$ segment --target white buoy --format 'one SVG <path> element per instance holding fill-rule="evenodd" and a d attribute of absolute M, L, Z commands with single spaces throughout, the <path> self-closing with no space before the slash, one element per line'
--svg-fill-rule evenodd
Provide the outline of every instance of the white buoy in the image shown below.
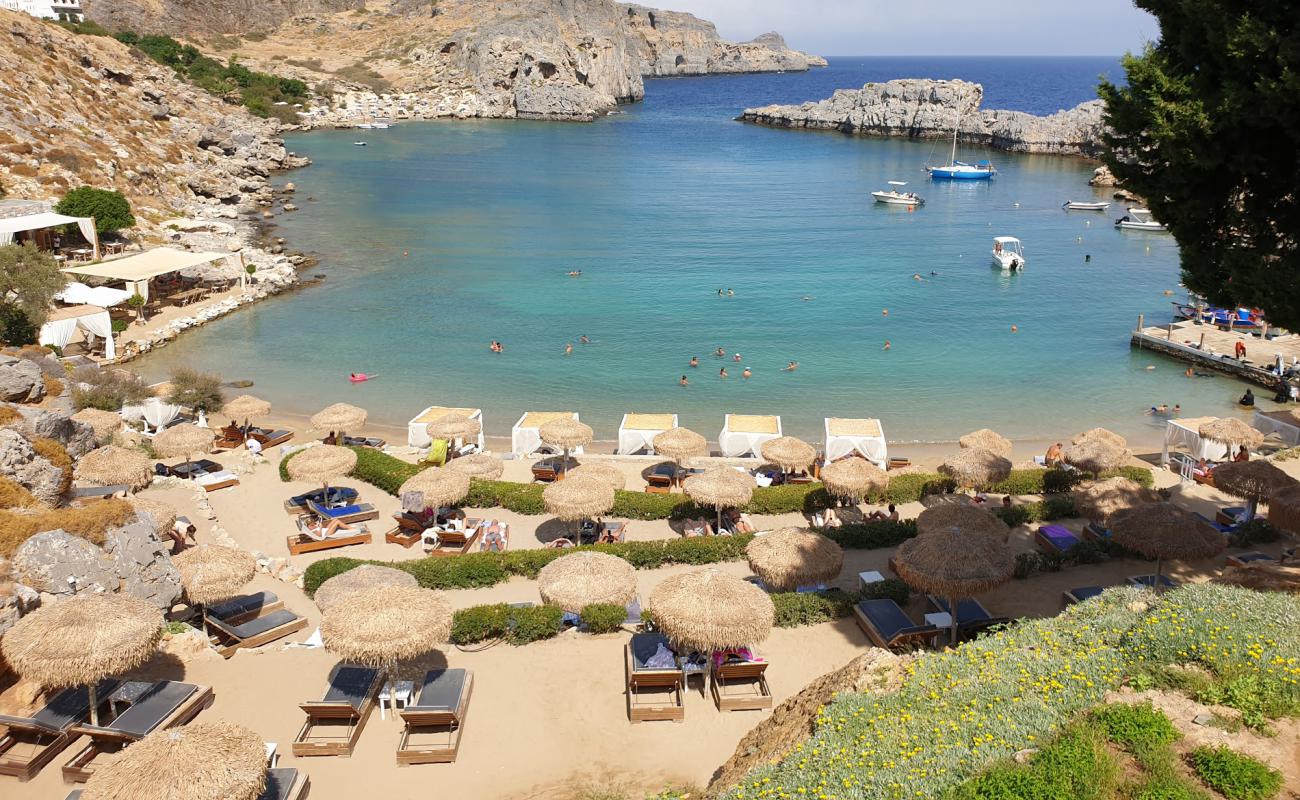
<path fill-rule="evenodd" d="M 1013 207 L 1018 208 L 1020 207 L 1020 203 L 1019 202 L 1015 202 L 1014 204 L 1013 202 Z"/>
<path fill-rule="evenodd" d="M 1077 236 L 1076 238 L 1076 242 L 1079 243 L 1083 242 L 1082 241 L 1082 236 Z"/>

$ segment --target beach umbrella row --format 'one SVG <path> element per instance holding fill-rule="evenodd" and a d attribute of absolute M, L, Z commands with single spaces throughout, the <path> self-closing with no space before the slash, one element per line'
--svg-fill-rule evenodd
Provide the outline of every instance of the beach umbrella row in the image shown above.
<path fill-rule="evenodd" d="M 1240 462 L 1227 462 L 1214 469 L 1214 487 L 1226 493 L 1248 501 L 1247 521 L 1254 519 L 1259 503 L 1268 502 L 1270 497 L 1297 485 L 1297 481 L 1282 470 L 1267 461 L 1256 460 Z M 1270 519 L 1273 512 L 1270 506 Z"/>
<path fill-rule="evenodd" d="M 960 437 L 958 442 L 960 449 L 981 450 L 990 452 L 1000 456 L 1007 457 L 1012 453 L 1012 441 L 990 429 L 980 429 Z"/>
<path fill-rule="evenodd" d="M 959 451 L 944 461 L 937 469 L 940 473 L 951 478 L 962 488 L 981 490 L 1006 479 L 1010 474 L 1012 467 L 1011 461 L 1004 456 L 993 451 L 981 448 L 966 448 Z"/>
<path fill-rule="evenodd" d="M 316 445 L 304 449 L 294 454 L 287 464 L 286 471 L 291 479 L 296 480 L 322 483 L 326 499 L 329 495 L 328 491 L 330 482 L 344 477 L 351 473 L 357 462 L 357 452 L 349 448 L 335 445 Z"/>
<path fill-rule="evenodd" d="M 504 463 L 502 459 L 494 455 L 486 453 L 478 453 L 453 459 L 443 467 L 449 470 L 467 475 L 473 478 L 478 478 L 488 480 L 498 480 L 504 472 Z"/>
<path fill-rule="evenodd" d="M 703 436 L 684 427 L 676 427 L 658 434 L 652 440 L 652 445 L 656 453 L 672 459 L 680 465 L 685 465 L 693 458 L 708 455 L 707 439 Z"/>
<path fill-rule="evenodd" d="M 346 602 L 348 596 L 359 590 L 384 587 L 418 587 L 418 582 L 411 573 L 391 567 L 365 564 L 351 569 L 327 579 L 317 588 L 313 598 L 321 612 L 328 612 Z"/>
<path fill-rule="evenodd" d="M 345 403 L 336 403 L 327 407 L 310 418 L 310 424 L 313 429 L 342 434 L 359 429 L 365 424 L 368 414 L 367 410 Z"/>
<path fill-rule="evenodd" d="M 767 638 L 774 623 L 775 611 L 770 596 L 753 584 L 736 577 L 724 574 L 715 569 L 707 569 L 669 577 L 661 582 L 650 595 L 649 605 L 657 628 L 682 649 L 706 652 L 741 647 L 763 641 Z"/>
<path fill-rule="evenodd" d="M 543 567 L 538 574 L 538 591 L 544 603 L 558 606 L 568 612 L 578 614 L 589 605 L 600 603 L 627 605 L 636 595 L 636 571 L 627 560 L 608 554 L 591 551 L 581 551 L 562 556 Z"/>
<path fill-rule="evenodd" d="M 416 492 L 423 500 L 417 504 L 427 508 L 438 508 L 455 505 L 463 500 L 468 494 L 470 486 L 470 476 L 461 472 L 439 467 L 429 467 L 405 481 L 399 489 L 399 495 L 405 495 Z"/>
<path fill-rule="evenodd" d="M 229 599 L 239 594 L 242 589 L 253 577 L 256 571 L 256 561 L 250 553 L 240 549 L 221 545 L 202 544 L 185 549 L 171 558 L 180 574 L 180 579 L 186 595 L 191 603 L 205 605 Z"/>
<path fill-rule="evenodd" d="M 816 460 L 817 452 L 812 446 L 795 437 L 787 436 L 782 436 L 763 442 L 760 447 L 760 453 L 764 459 L 788 472 L 806 469 Z"/>
<path fill-rule="evenodd" d="M 538 429 L 539 438 L 545 443 L 563 449 L 563 460 L 561 466 L 561 475 L 566 477 L 570 450 L 588 444 L 594 437 L 593 428 L 571 417 L 561 417 L 544 423 Z"/>
<path fill-rule="evenodd" d="M 1117 512 L 1111 516 L 1109 524 L 1113 540 L 1121 546 L 1156 560 L 1156 587 L 1159 592 L 1162 561 L 1166 559 L 1199 559 L 1214 555 L 1226 547 L 1227 538 L 1209 523 L 1193 514 L 1171 503 L 1163 501 L 1138 505 Z"/>
<path fill-rule="evenodd" d="M 1114 440 L 1094 435 L 1064 449 L 1063 457 L 1064 461 L 1082 471 L 1097 474 L 1117 469 L 1127 463 L 1131 457 L 1131 452 Z"/>
<path fill-rule="evenodd" d="M 1072 496 L 1076 512 L 1080 516 L 1104 525 L 1108 523 L 1111 516 L 1120 511 L 1143 504 L 1157 502 L 1160 498 L 1157 493 L 1127 478 L 1116 477 L 1100 481 L 1090 482 L 1074 490 Z"/>
<path fill-rule="evenodd" d="M 611 510 L 615 499 L 615 489 L 607 482 L 589 476 L 587 477 L 575 477 L 547 485 L 543 491 L 543 502 L 546 511 L 564 521 L 571 522 L 602 516 Z"/>

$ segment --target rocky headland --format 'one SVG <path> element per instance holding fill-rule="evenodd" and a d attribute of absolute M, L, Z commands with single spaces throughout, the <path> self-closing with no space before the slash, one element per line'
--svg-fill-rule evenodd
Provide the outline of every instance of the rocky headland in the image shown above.
<path fill-rule="evenodd" d="M 1103 150 L 1103 101 L 1095 100 L 1046 116 L 1003 110 L 980 110 L 984 88 L 979 84 L 958 80 L 901 79 L 882 83 L 868 83 L 860 89 L 839 89 L 828 99 L 796 105 L 775 105 L 746 109 L 739 119 L 745 122 L 773 127 L 830 130 L 862 135 L 926 139 L 950 138 L 960 115 L 959 142 L 1021 153 L 1076 155 L 1097 159 Z"/>

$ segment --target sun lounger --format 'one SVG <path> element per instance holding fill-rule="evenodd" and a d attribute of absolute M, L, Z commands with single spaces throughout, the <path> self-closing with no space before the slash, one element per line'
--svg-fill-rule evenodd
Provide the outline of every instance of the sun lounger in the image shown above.
<path fill-rule="evenodd" d="M 686 519 L 683 525 L 683 535 L 687 537 L 708 536 L 713 534 L 713 530 L 712 526 L 708 521 L 701 519 Z"/>
<path fill-rule="evenodd" d="M 395 760 L 399 766 L 426 763 L 451 763 L 456 759 L 473 684 L 472 673 L 462 669 L 437 669 L 427 673 L 414 703 L 406 706 L 400 713 L 405 725 Z"/>
<path fill-rule="evenodd" d="M 1109 530 L 1094 522 L 1089 522 L 1082 531 L 1083 537 L 1086 541 L 1101 543 L 1110 540 L 1111 534 Z"/>
<path fill-rule="evenodd" d="M 633 723 L 662 720 L 684 721 L 684 698 L 685 674 L 682 669 L 681 660 L 671 648 L 666 637 L 659 633 L 636 633 L 625 647 L 625 674 L 629 720 Z M 670 654 L 670 663 L 658 664 L 653 660 L 662 646 L 664 654 Z"/>
<path fill-rule="evenodd" d="M 678 478 L 679 472 L 677 466 L 667 463 L 657 464 L 646 476 L 647 486 L 646 492 L 663 493 L 669 492 Z"/>
<path fill-rule="evenodd" d="M 276 446 L 284 443 L 292 439 L 294 433 L 286 429 L 271 430 L 267 429 L 254 427 L 249 429 L 247 438 L 253 439 L 259 442 L 264 448 Z"/>
<path fill-rule="evenodd" d="M 294 555 L 360 544 L 369 544 L 372 540 L 371 535 L 366 526 L 346 527 L 329 536 L 313 532 L 304 518 L 300 517 L 297 522 L 300 533 L 286 537 L 286 544 L 290 554 Z"/>
<path fill-rule="evenodd" d="M 224 658 L 230 658 L 238 649 L 258 647 L 282 638 L 305 627 L 307 623 L 307 619 L 282 608 L 260 616 L 253 617 L 237 624 L 230 623 L 210 616 L 205 619 L 213 646 Z"/>
<path fill-rule="evenodd" d="M 1004 617 L 995 617 L 975 598 L 966 598 L 958 601 L 957 610 L 957 642 L 972 640 L 992 626 L 1009 623 L 1011 619 Z M 927 602 L 936 612 L 951 613 L 950 605 L 947 599 L 928 594 Z"/>
<path fill-rule="evenodd" d="M 224 470 L 213 472 L 203 472 L 195 473 L 194 479 L 205 491 L 210 492 L 239 485 L 239 480 L 235 474 Z"/>
<path fill-rule="evenodd" d="M 204 610 L 209 618 L 236 625 L 251 619 L 283 608 L 283 603 L 274 592 L 261 591 L 240 596 L 218 603 L 206 606 Z"/>
<path fill-rule="evenodd" d="M 626 616 L 622 625 L 635 631 L 641 629 L 644 624 L 643 613 L 643 608 L 639 596 L 637 596 L 625 606 Z"/>
<path fill-rule="evenodd" d="M 64 783 L 79 783 L 88 780 L 95 770 L 95 762 L 100 756 L 116 752 L 156 730 L 169 729 L 189 722 L 214 700 L 214 694 L 210 687 L 173 681 L 160 681 L 155 683 L 125 682 L 116 689 L 113 695 L 130 696 L 129 706 L 106 725 L 94 726 L 84 723 L 75 725 L 71 731 L 90 737 L 90 742 L 81 748 L 62 768 Z"/>
<path fill-rule="evenodd" d="M 1227 565 L 1240 567 L 1252 562 L 1272 562 L 1277 560 L 1274 557 L 1262 552 L 1253 551 L 1229 556 L 1226 559 Z"/>
<path fill-rule="evenodd" d="M 1083 602 L 1094 597 L 1098 596 L 1104 591 L 1104 587 L 1094 585 L 1075 588 L 1063 592 L 1063 606 L 1071 605 Z"/>
<path fill-rule="evenodd" d="M 712 671 L 711 689 L 716 705 L 720 711 L 757 710 L 772 708 L 773 699 L 765 674 L 768 665 L 767 661 L 736 661 L 728 663 L 714 664 Z"/>
<path fill-rule="evenodd" d="M 481 522 L 476 520 L 472 527 L 467 521 L 463 526 L 452 527 L 450 526 L 431 529 L 425 533 L 424 539 L 430 546 L 425 548 L 425 552 L 430 555 L 443 556 L 460 555 L 468 552 L 479 538 Z"/>
<path fill-rule="evenodd" d="M 119 484 L 99 487 L 80 487 L 71 489 L 68 494 L 69 499 L 73 501 L 91 501 L 104 499 L 115 496 L 126 496 L 131 489 L 128 485 Z"/>
<path fill-rule="evenodd" d="M 1080 539 L 1067 529 L 1057 525 L 1042 525 L 1035 533 L 1035 543 L 1042 552 L 1049 555 L 1054 554 L 1063 555 L 1069 552 L 1072 548 L 1080 543 Z"/>
<path fill-rule="evenodd" d="M 560 456 L 539 461 L 532 466 L 531 470 L 534 481 L 551 482 L 562 479 L 566 471 L 564 459 Z M 573 469 L 577 464 L 576 460 L 569 458 L 566 469 Z"/>
<path fill-rule="evenodd" d="M 477 530 L 480 541 L 479 550 L 486 552 L 507 552 L 509 545 L 509 524 L 495 520 L 485 523 L 480 520 L 471 520 L 466 523 Z"/>
<path fill-rule="evenodd" d="M 941 630 L 930 624 L 916 625 L 893 599 L 862 600 L 854 608 L 854 616 L 859 626 L 871 641 L 878 646 L 887 649 L 900 649 L 930 644 L 939 636 Z"/>
<path fill-rule="evenodd" d="M 306 774 L 295 768 L 273 768 L 266 771 L 266 786 L 262 793 L 258 796 L 257 800 L 305 800 L 310 789 L 310 779 Z"/>
<path fill-rule="evenodd" d="M 187 461 L 165 469 L 173 476 L 188 479 L 202 473 L 214 473 L 223 471 L 223 467 L 216 462 L 206 459 L 195 461 Z"/>
<path fill-rule="evenodd" d="M 1224 507 L 1216 511 L 1215 521 L 1223 525 L 1236 526 L 1245 522 L 1248 514 L 1248 507 Z"/>
<path fill-rule="evenodd" d="M 350 756 L 374 706 L 381 681 L 379 670 L 364 667 L 339 665 L 330 675 L 330 685 L 322 700 L 299 704 L 308 717 L 291 746 L 294 756 Z"/>
<path fill-rule="evenodd" d="M 85 687 L 73 687 L 58 693 L 39 711 L 30 717 L 0 715 L 0 726 L 5 730 L 0 739 L 0 775 L 16 776 L 20 781 L 28 781 L 50 762 L 78 736 L 71 730 L 74 725 L 86 721 L 89 716 L 89 697 Z M 115 680 L 105 679 L 98 684 L 97 697 L 103 702 L 119 683 Z"/>
<path fill-rule="evenodd" d="M 1218 518 L 1212 519 L 1198 512 L 1193 512 L 1193 516 L 1226 536 L 1233 536 L 1239 526 L 1236 524 L 1227 524 L 1219 521 Z"/>
<path fill-rule="evenodd" d="M 379 513 L 374 506 L 368 503 L 353 503 L 348 505 L 328 507 L 309 500 L 305 502 L 308 510 L 319 518 L 326 521 L 337 521 L 344 524 L 351 524 L 379 518 Z"/>
<path fill-rule="evenodd" d="M 342 487 L 329 487 L 328 503 L 324 502 L 325 494 L 325 489 L 319 489 L 292 497 L 286 500 L 283 506 L 285 511 L 292 515 L 298 515 L 308 511 L 307 504 L 311 502 L 331 507 L 343 506 L 355 503 L 358 497 L 358 491 L 352 488 Z"/>
<path fill-rule="evenodd" d="M 1127 580 L 1128 584 L 1135 587 L 1144 588 L 1154 588 L 1156 585 L 1156 575 L 1147 574 L 1147 575 L 1128 576 Z M 1174 588 L 1179 584 L 1166 576 L 1162 574 L 1159 578 L 1159 584 L 1161 589 L 1169 589 Z"/>

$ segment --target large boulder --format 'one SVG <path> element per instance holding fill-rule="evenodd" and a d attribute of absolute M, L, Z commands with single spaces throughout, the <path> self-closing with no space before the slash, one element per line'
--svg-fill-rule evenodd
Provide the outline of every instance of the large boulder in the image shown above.
<path fill-rule="evenodd" d="M 19 581 L 39 592 L 59 596 L 71 596 L 79 592 L 116 591 L 120 582 L 113 560 L 101 548 L 82 538 L 59 529 L 34 535 L 21 545 L 12 560 L 12 570 Z"/>
<path fill-rule="evenodd" d="M 34 436 L 54 440 L 63 445 L 71 457 L 78 459 L 98 446 L 94 429 L 91 425 L 74 420 L 66 415 L 49 411 L 41 410 L 27 416 Z"/>
<path fill-rule="evenodd" d="M 147 601 L 166 611 L 181 598 L 182 590 L 179 571 L 171 561 L 168 548 L 159 537 L 156 528 L 148 518 L 140 517 L 136 521 L 122 527 L 111 529 L 106 533 L 103 550 L 113 561 L 115 571 L 120 581 L 118 590 Z"/>
<path fill-rule="evenodd" d="M 25 487 L 42 502 L 53 505 L 58 501 L 63 489 L 63 470 L 37 453 L 30 442 L 14 429 L 0 429 L 0 473 Z"/>
<path fill-rule="evenodd" d="M 30 587 L 16 583 L 11 583 L 7 592 L 0 594 L 0 638 L 4 635 L 21 617 L 40 606 L 40 594 Z"/>
<path fill-rule="evenodd" d="M 0 366 L 0 401 L 27 403 L 38 402 L 45 397 L 45 387 L 41 368 L 32 362 L 22 358 Z"/>

